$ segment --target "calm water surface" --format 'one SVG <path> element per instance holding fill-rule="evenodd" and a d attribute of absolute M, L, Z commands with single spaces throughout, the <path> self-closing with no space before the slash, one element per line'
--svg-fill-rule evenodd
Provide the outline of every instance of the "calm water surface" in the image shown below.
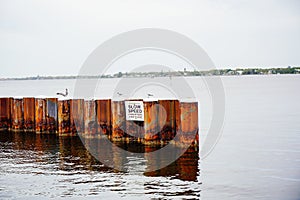
<path fill-rule="evenodd" d="M 175 197 L 188 198 L 195 198 L 200 196 L 200 191 L 198 177 L 199 173 L 198 160 L 198 152 L 191 148 L 176 161 L 167 167 L 157 171 L 145 173 L 141 170 L 134 169 L 133 171 L 119 172 L 106 167 L 91 156 L 82 143 L 79 137 L 60 137 L 53 135 L 45 135 L 29 133 L 21 133 L 3 132 L 0 136 L 1 180 L 1 199 L 6 198 L 29 198 L 27 199 L 46 197 L 53 198 L 64 197 L 115 198 L 123 197 L 133 199 L 156 197 L 159 198 L 171 198 Z M 127 166 L 132 166 L 131 162 L 135 162 L 134 167 L 140 167 L 138 161 L 134 158 L 128 158 Z M 114 160 L 118 162 L 125 159 L 114 154 Z M 135 147 L 134 151 L 139 151 L 138 147 Z M 125 145 L 123 149 L 129 149 Z"/>
<path fill-rule="evenodd" d="M 300 76 L 296 75 L 277 76 L 258 76 L 222 77 L 226 96 L 226 113 L 223 132 L 217 145 L 210 155 L 200 161 L 198 154 L 191 149 L 175 162 L 169 166 L 158 171 L 147 173 L 143 172 L 142 160 L 131 158 L 126 158 L 127 172 L 119 172 L 104 166 L 93 158 L 86 150 L 78 137 L 65 138 L 49 135 L 41 135 L 4 132 L 0 134 L 0 199 L 12 198 L 17 199 L 65 198 L 116 199 L 147 199 L 151 198 L 174 199 L 192 198 L 199 199 L 300 199 L 300 94 L 299 90 L 300 82 Z M 45 81 L 0 81 L 0 96 L 31 96 L 44 95 L 49 96 L 68 87 L 72 95 L 74 87 L 74 80 L 50 80 Z M 213 114 L 210 96 L 201 78 L 185 78 L 193 89 L 200 104 L 200 143 L 205 140 L 210 124 L 210 119 Z M 111 97 L 118 83 L 117 79 L 103 81 L 103 87 L 97 88 L 97 97 Z M 153 88 L 152 92 L 161 97 L 169 97 L 167 92 Z M 168 79 L 164 80 L 172 87 L 176 87 L 176 78 Z M 137 91 L 136 96 L 143 96 L 145 91 Z M 114 155 L 118 163 L 118 155 Z M 134 78 L 128 81 L 134 83 Z"/>

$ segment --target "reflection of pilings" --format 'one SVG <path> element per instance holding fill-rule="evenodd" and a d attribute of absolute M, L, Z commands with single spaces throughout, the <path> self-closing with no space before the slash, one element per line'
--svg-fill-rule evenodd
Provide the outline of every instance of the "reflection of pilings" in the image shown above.
<path fill-rule="evenodd" d="M 124 113 L 125 116 L 126 126 L 125 136 L 129 141 L 132 140 L 141 142 L 141 139 L 144 139 L 144 121 L 138 121 L 130 120 L 126 120 L 126 110 Z M 125 100 L 128 101 L 143 101 L 143 99 L 132 99 L 130 100 Z M 124 109 L 126 109 L 125 106 Z M 144 109 L 143 107 L 142 109 Z"/>
<path fill-rule="evenodd" d="M 46 101 L 46 107 L 47 105 L 46 113 L 46 117 L 47 123 L 46 128 L 47 132 L 52 133 L 56 133 L 58 129 L 58 99 L 56 98 L 47 98 Z"/>
<path fill-rule="evenodd" d="M 41 98 L 37 98 L 36 100 L 35 98 L 35 129 L 37 133 L 47 132 L 46 131 L 47 122 L 46 117 L 46 100 Z"/>
<path fill-rule="evenodd" d="M 19 131 L 23 130 L 24 122 L 24 112 L 23 103 L 23 99 L 13 99 L 12 110 L 12 130 Z"/>
<path fill-rule="evenodd" d="M 156 101 L 148 101 L 144 102 L 144 133 L 145 131 L 144 137 L 146 145 L 149 141 L 149 143 L 152 141 L 156 141 L 160 140 L 159 133 L 158 135 L 159 130 L 158 123 L 158 102 Z"/>
<path fill-rule="evenodd" d="M 70 100 L 59 100 L 58 103 L 58 129 L 59 135 L 70 135 Z"/>
<path fill-rule="evenodd" d="M 199 149 L 192 146 L 190 146 L 185 152 L 184 154 L 180 156 L 178 160 L 176 162 L 178 167 L 179 166 L 180 166 L 177 174 L 179 175 L 178 178 L 182 180 L 195 181 L 197 180 L 198 172 L 199 174 L 198 162 L 200 158 L 199 157 Z"/>
<path fill-rule="evenodd" d="M 169 165 L 164 167 L 161 162 L 159 162 L 159 152 L 157 152 L 158 155 L 152 154 L 145 154 L 145 158 L 147 161 L 147 170 L 149 170 L 150 171 L 143 174 L 146 176 L 155 177 L 165 175 L 187 181 L 197 181 L 197 177 L 199 173 L 198 160 L 199 162 L 199 153 L 198 148 L 195 148 L 191 146 L 182 154 L 179 158 Z M 165 152 L 164 151 L 162 156 L 160 157 L 167 157 L 166 153 L 171 155 L 173 153 L 177 151 L 180 152 L 180 147 L 172 149 L 172 151 Z M 152 148 L 148 146 L 145 147 L 145 152 L 151 152 L 157 150 L 157 147 Z M 158 169 L 159 170 L 154 170 L 154 169 Z"/>
<path fill-rule="evenodd" d="M 104 99 L 102 100 L 96 100 L 96 108 L 97 106 L 96 112 L 97 116 L 98 132 L 107 135 L 111 135 L 111 100 L 109 99 Z"/>
<path fill-rule="evenodd" d="M 11 128 L 11 106 L 12 98 L 0 98 L 0 130 L 9 130 L 7 129 Z"/>
<path fill-rule="evenodd" d="M 172 140 L 176 133 L 176 119 L 175 106 L 175 102 L 178 102 L 178 100 L 160 100 L 158 101 L 159 105 L 159 114 L 158 116 L 159 120 L 160 136 L 162 141 L 166 141 Z M 165 121 L 162 120 L 165 119 Z"/>
<path fill-rule="evenodd" d="M 74 134 L 79 133 L 83 133 L 84 131 L 84 100 L 82 99 L 74 99 L 72 100 L 71 101 L 70 118 L 70 128 L 72 133 Z"/>
<path fill-rule="evenodd" d="M 84 120 L 85 128 L 84 126 L 85 132 L 85 134 L 91 135 L 95 135 L 97 131 L 96 111 L 95 102 L 94 100 L 93 100 L 88 100 L 84 101 Z"/>
<path fill-rule="evenodd" d="M 111 108 L 112 120 L 112 140 L 114 141 L 118 141 L 124 139 L 124 133 L 126 124 L 125 123 L 126 120 L 125 109 L 124 101 L 112 101 L 111 104 L 112 104 Z"/>
<path fill-rule="evenodd" d="M 23 98 L 24 108 L 24 131 L 34 131 L 35 129 L 35 100 L 32 96 L 31 98 Z"/>
<path fill-rule="evenodd" d="M 187 144 L 192 144 L 197 146 L 198 144 L 198 103 L 196 102 L 181 102 L 180 105 L 181 114 L 180 115 L 180 129 L 181 133 L 180 142 Z"/>

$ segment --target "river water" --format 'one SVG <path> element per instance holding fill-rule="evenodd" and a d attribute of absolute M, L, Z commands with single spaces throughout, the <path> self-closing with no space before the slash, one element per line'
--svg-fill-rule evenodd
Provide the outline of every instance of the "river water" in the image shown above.
<path fill-rule="evenodd" d="M 53 135 L 44 135 L 4 132 L 0 133 L 0 199 L 82 198 L 97 199 L 148 199 L 152 198 L 171 199 L 294 199 L 300 199 L 300 95 L 299 91 L 300 81 L 300 75 L 278 75 L 274 76 L 239 76 L 221 77 L 224 85 L 225 97 L 225 117 L 222 134 L 215 148 L 203 159 L 199 158 L 198 152 L 191 148 L 177 160 L 169 166 L 153 172 L 144 173 L 140 158 L 128 157 L 124 163 L 128 168 L 127 172 L 116 171 L 105 166 L 92 157 L 90 153 L 86 150 L 79 137 L 60 137 Z M 52 96 L 68 87 L 71 97 L 74 92 L 74 86 L 75 80 L 37 80 L 33 81 L 0 81 L 0 96 Z M 207 136 L 213 112 L 210 94 L 201 77 L 187 77 L 185 79 L 193 90 L 196 98 L 199 102 L 199 132 L 201 146 Z M 100 98 L 111 97 L 116 91 L 119 79 L 106 79 L 95 91 L 95 96 Z M 147 86 L 146 91 L 153 93 L 156 97 L 169 98 L 172 94 L 163 88 Z M 160 78 L 172 87 L 177 87 L 175 78 Z M 145 91 L 139 88 L 131 97 L 145 97 Z M 136 146 L 122 146 L 126 150 L 139 151 L 140 147 Z M 115 161 L 118 162 L 124 158 L 114 155 Z M 136 83 L 138 79 L 130 79 L 129 82 Z"/>

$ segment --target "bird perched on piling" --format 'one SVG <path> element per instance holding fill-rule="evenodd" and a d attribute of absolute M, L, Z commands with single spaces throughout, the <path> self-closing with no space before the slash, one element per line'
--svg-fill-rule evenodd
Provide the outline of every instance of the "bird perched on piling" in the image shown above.
<path fill-rule="evenodd" d="M 147 94 L 149 99 L 149 97 L 151 97 L 155 96 L 154 95 L 150 93 Z"/>
<path fill-rule="evenodd" d="M 60 95 L 62 96 L 65 97 L 68 95 L 68 89 L 66 87 L 65 93 L 61 93 L 59 92 L 55 94 Z"/>

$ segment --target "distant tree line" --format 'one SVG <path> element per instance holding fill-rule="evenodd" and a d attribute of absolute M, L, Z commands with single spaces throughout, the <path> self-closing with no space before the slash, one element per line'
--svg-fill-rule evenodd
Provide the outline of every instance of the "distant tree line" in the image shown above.
<path fill-rule="evenodd" d="M 163 72 L 165 71 L 155 72 L 125 72 L 127 73 L 119 72 L 112 75 L 111 74 L 103 75 L 91 75 L 69 76 L 40 76 L 20 78 L 0 78 L 0 80 L 37 80 L 60 79 L 81 79 L 104 78 L 120 78 L 143 77 L 149 77 L 153 78 L 158 77 L 189 76 L 220 76 L 243 75 L 259 75 L 282 74 L 300 74 L 300 67 L 293 67 L 289 66 L 285 68 L 268 68 L 264 69 L 260 68 L 249 68 L 241 69 L 243 68 L 231 69 L 216 69 L 205 71 L 200 71 L 196 70 L 192 71 L 187 71 L 185 67 L 183 71 L 169 71 Z"/>

